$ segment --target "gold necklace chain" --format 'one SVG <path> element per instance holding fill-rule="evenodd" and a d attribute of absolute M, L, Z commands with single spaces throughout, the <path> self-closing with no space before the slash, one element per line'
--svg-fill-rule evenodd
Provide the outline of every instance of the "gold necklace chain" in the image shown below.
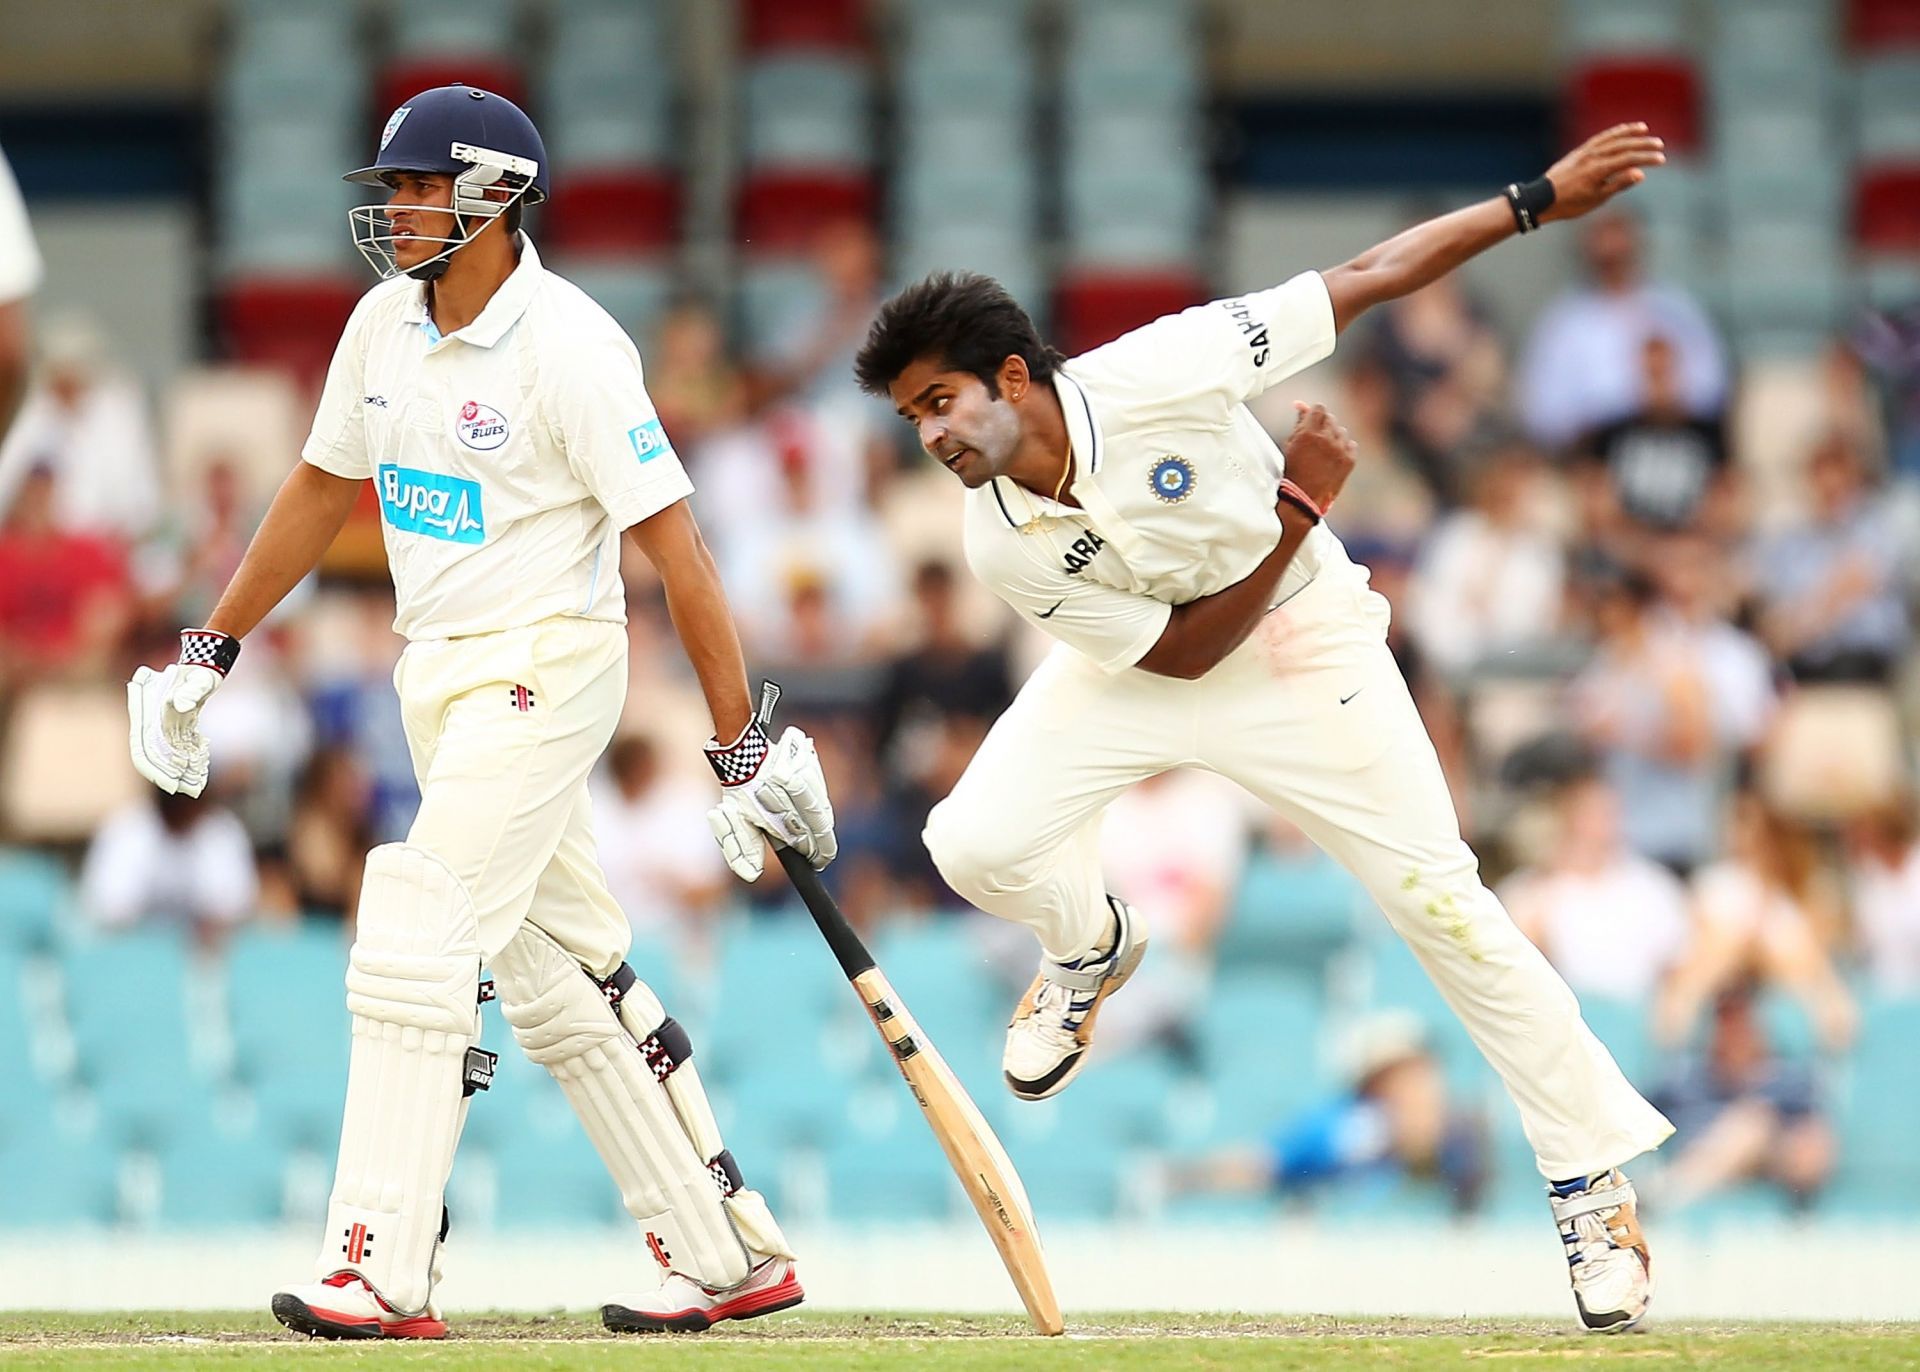
<path fill-rule="evenodd" d="M 1040 514 L 1025 486 L 1015 480 L 1016 485 L 1029 512 L 1030 520 L 1021 527 L 1022 534 L 1050 534 L 1055 524 L 1062 522 L 1057 516 Z M 1063 456 L 1062 472 L 1050 499 L 1058 506 L 1072 468 L 1072 452 L 1070 444 Z"/>

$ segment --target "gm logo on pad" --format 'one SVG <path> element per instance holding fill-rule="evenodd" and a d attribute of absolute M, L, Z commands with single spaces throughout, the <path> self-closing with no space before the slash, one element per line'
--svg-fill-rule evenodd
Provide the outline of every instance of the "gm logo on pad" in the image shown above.
<path fill-rule="evenodd" d="M 376 484 L 385 522 L 397 530 L 462 544 L 479 544 L 485 541 L 484 513 L 481 488 L 476 481 L 382 463 L 376 471 Z"/>
<path fill-rule="evenodd" d="M 627 435 L 632 446 L 637 460 L 643 463 L 672 450 L 662 423 L 657 417 L 627 430 Z"/>

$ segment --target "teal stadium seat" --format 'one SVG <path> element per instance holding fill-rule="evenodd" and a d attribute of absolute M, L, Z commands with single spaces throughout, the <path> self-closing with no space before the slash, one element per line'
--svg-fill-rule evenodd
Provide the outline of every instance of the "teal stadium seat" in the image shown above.
<path fill-rule="evenodd" d="M 1920 1096 L 1913 1056 L 1920 1041 L 1920 998 L 1897 999 L 1875 997 L 1864 1000 L 1859 1040 L 1839 1077 L 1834 1121 L 1840 1142 L 1837 1174 L 1822 1209 L 1876 1219 L 1920 1208 Z"/>
<path fill-rule="evenodd" d="M 1419 1015 L 1429 1044 L 1439 1057 L 1452 1090 L 1476 1099 L 1498 1088 L 1497 1080 L 1465 1029 L 1409 948 L 1396 936 L 1389 934 L 1370 943 L 1372 986 L 1369 1009 L 1407 1009 Z"/>
<path fill-rule="evenodd" d="M 618 1190 L 577 1121 L 556 1090 L 548 1108 L 503 1136 L 486 1153 L 494 1172 L 496 1202 L 493 1222 L 501 1229 L 579 1228 L 612 1225 L 625 1219 Z"/>
<path fill-rule="evenodd" d="M 30 849 L 0 848 L 0 953 L 40 950 L 50 946 L 57 919 L 68 906 L 72 885 L 63 865 L 56 858 Z"/>
<path fill-rule="evenodd" d="M 1589 1027 L 1605 1046 L 1628 1079 L 1644 1091 L 1655 1087 L 1659 1074 L 1659 1063 L 1650 1032 L 1650 1010 L 1648 1005 L 1589 995 L 1581 998 L 1582 1014 Z"/>
<path fill-rule="evenodd" d="M 60 1229 L 111 1224 L 118 1218 L 117 1151 L 97 1131 L 58 1129 L 44 1116 L 32 1122 L 40 1127 L 6 1133 L 0 1140 L 0 1191 L 0 1229 Z"/>
<path fill-rule="evenodd" d="M 1372 904 L 1356 880 L 1334 860 L 1316 848 L 1285 856 L 1265 849 L 1257 850 L 1247 862 L 1218 950 L 1221 965 L 1237 967 L 1268 963 L 1320 970 L 1329 956 L 1354 938 L 1357 915 Z"/>
<path fill-rule="evenodd" d="M 335 925 L 303 921 L 289 929 L 254 925 L 238 933 L 226 953 L 227 999 L 234 1044 L 235 1073 L 254 1098 L 263 1135 L 280 1147 L 305 1147 L 330 1155 L 337 1142 L 352 1032 L 343 991 L 348 945 L 344 931 Z"/>
<path fill-rule="evenodd" d="M 823 1154 L 829 1192 L 828 1211 L 837 1222 L 890 1224 L 935 1223 L 966 1213 L 967 1203 L 934 1137 L 902 1084 L 870 1083 L 864 1096 L 856 1097 L 855 1117 L 867 1127 L 843 1131 L 829 1143 Z"/>
<path fill-rule="evenodd" d="M 278 1223 L 284 1216 L 284 1156 L 273 1141 L 252 1130 L 231 1131 L 204 1117 L 173 1133 L 158 1153 L 161 1193 L 158 1222 L 188 1230 L 256 1227 Z"/>
<path fill-rule="evenodd" d="M 1322 1097 L 1331 1088 L 1321 1064 L 1320 1039 L 1322 1005 L 1314 988 L 1302 979 L 1270 972 L 1221 975 L 1207 996 L 1198 1028 L 1207 1079 L 1216 1089 L 1216 1117 L 1211 1137 L 1222 1142 L 1263 1135 L 1282 1117 Z"/>

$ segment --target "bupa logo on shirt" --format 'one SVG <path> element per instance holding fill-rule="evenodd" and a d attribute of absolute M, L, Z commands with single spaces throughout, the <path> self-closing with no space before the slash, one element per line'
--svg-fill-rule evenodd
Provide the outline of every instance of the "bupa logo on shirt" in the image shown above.
<path fill-rule="evenodd" d="M 484 514 L 480 484 L 471 480 L 383 463 L 377 470 L 377 486 L 383 514 L 388 524 L 401 531 L 463 544 L 478 544 L 485 540 Z"/>
<path fill-rule="evenodd" d="M 470 400 L 461 407 L 456 424 L 456 434 L 462 444 L 476 450 L 487 451 L 499 448 L 508 438 L 508 425 L 505 416 L 492 407 Z"/>

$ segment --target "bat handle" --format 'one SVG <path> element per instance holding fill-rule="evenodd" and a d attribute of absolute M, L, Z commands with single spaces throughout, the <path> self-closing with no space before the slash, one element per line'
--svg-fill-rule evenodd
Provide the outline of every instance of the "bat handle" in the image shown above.
<path fill-rule="evenodd" d="M 833 954 L 850 980 L 873 968 L 876 962 L 848 922 L 806 858 L 792 848 L 775 843 L 775 852 Z"/>

